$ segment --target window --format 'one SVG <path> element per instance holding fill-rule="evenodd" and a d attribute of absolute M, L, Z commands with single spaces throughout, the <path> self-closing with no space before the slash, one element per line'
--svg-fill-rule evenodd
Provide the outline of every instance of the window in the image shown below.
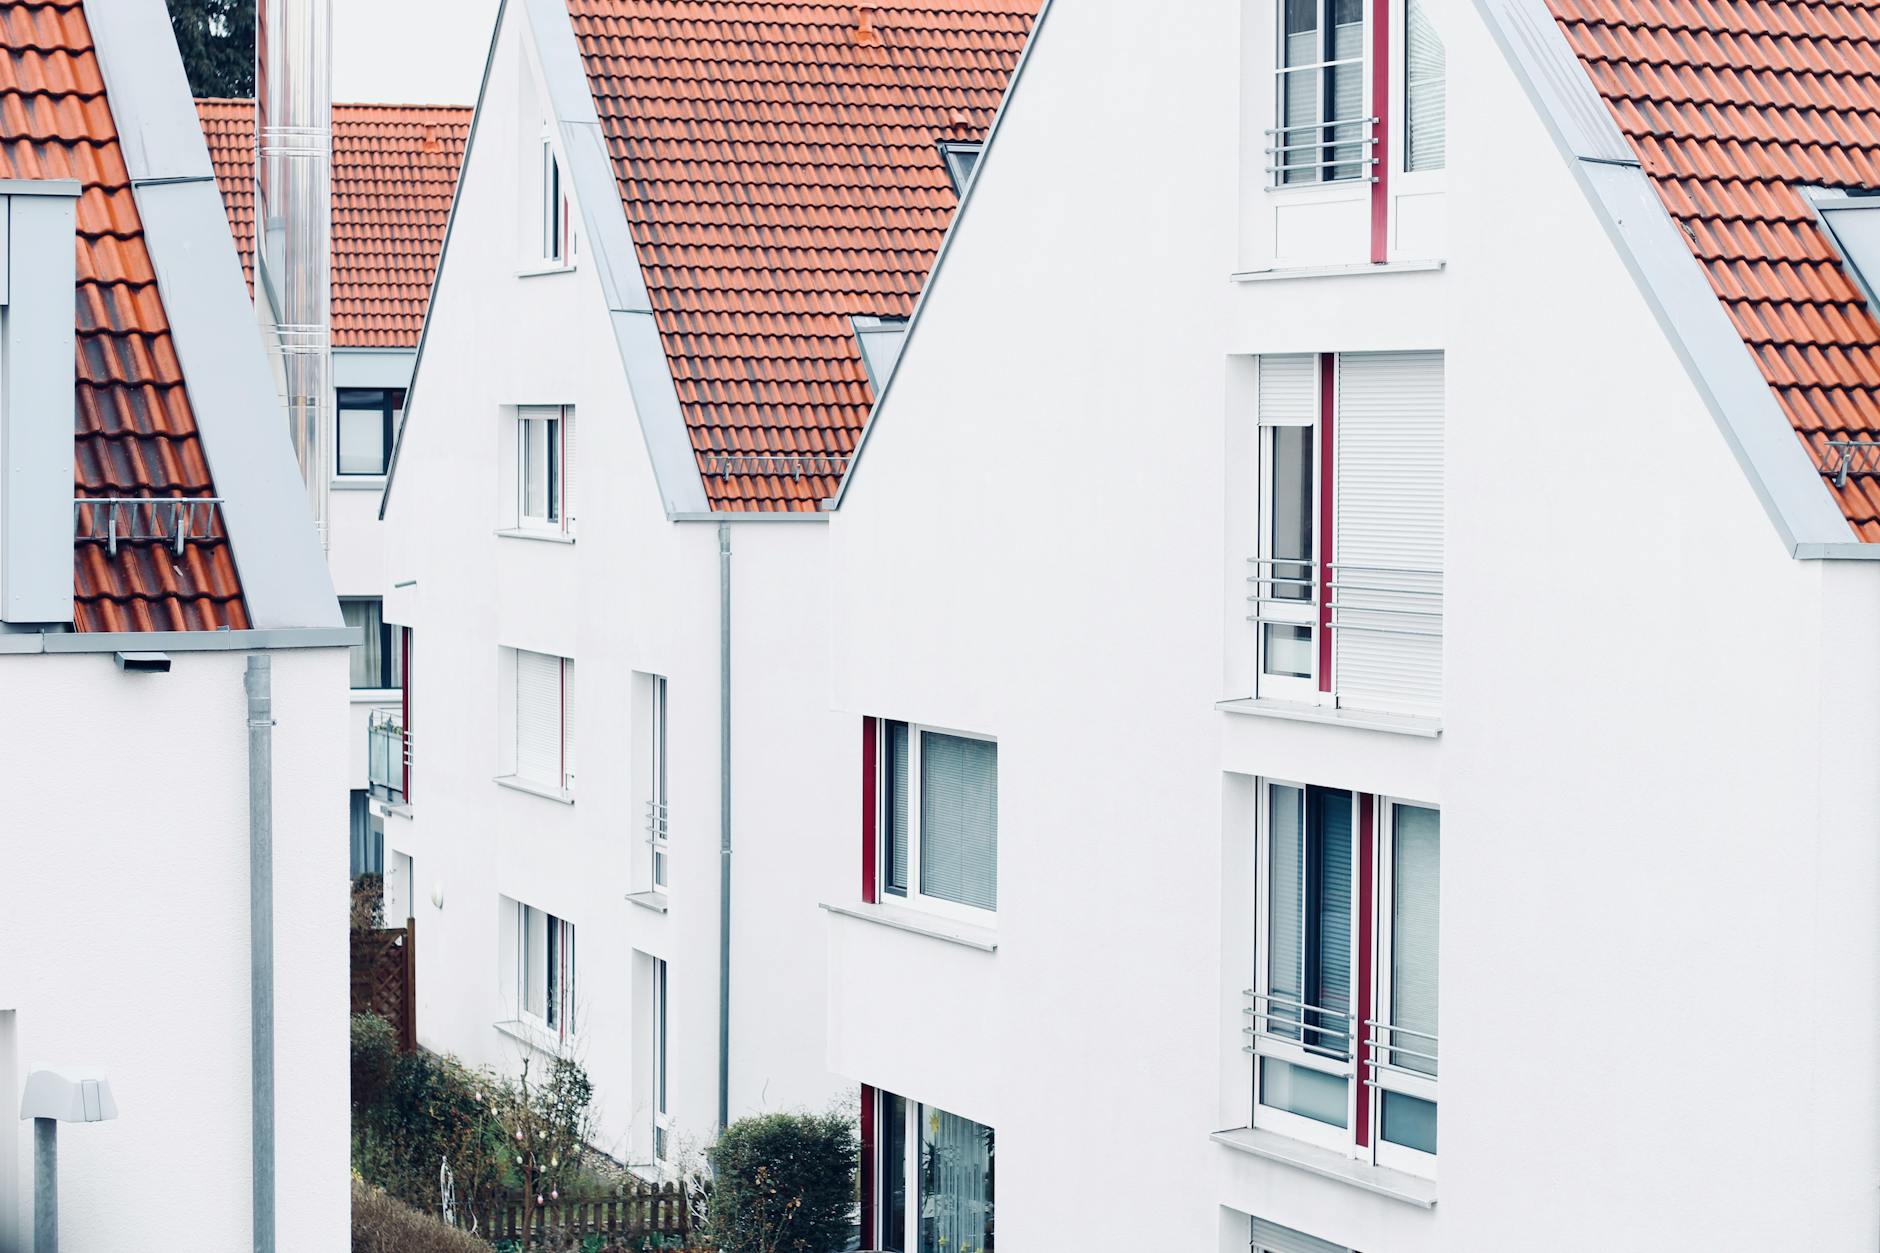
<path fill-rule="evenodd" d="M 1269 151 L 1275 184 L 1285 186 L 1357 179 L 1368 176 L 1375 159 L 1371 154 L 1371 120 L 1366 114 L 1366 45 L 1365 0 L 1280 0 L 1280 52 L 1277 76 L 1279 121 Z"/>
<path fill-rule="evenodd" d="M 653 1140 L 654 1160 L 664 1164 L 668 1159 L 671 1124 L 668 1099 L 668 965 L 665 959 L 655 959 L 653 969 L 653 1079 L 652 1106 L 654 1113 Z"/>
<path fill-rule="evenodd" d="M 544 135 L 541 147 L 541 257 L 544 262 L 553 265 L 567 265 L 573 262 L 575 245 L 570 202 L 560 162 L 549 137 Z"/>
<path fill-rule="evenodd" d="M 874 1139 L 865 1168 L 871 1173 L 864 1192 L 876 1201 L 864 1218 L 875 1230 L 864 1232 L 863 1244 L 893 1253 L 994 1253 L 995 1134 L 992 1128 L 884 1091 L 864 1090 L 864 1099 L 870 1102 Z"/>
<path fill-rule="evenodd" d="M 383 622 L 381 598 L 344 598 L 340 602 L 344 624 L 362 631 L 362 641 L 351 647 L 351 687 L 356 690 L 393 690 L 402 686 L 400 659 L 401 645 L 401 628 Z"/>
<path fill-rule="evenodd" d="M 570 530 L 567 483 L 571 443 L 572 411 L 566 406 L 522 406 L 518 412 L 518 446 L 517 451 L 519 524 L 522 529 L 565 533 Z"/>
<path fill-rule="evenodd" d="M 1250 1247 L 1253 1253 L 1353 1253 L 1349 1249 L 1268 1220 L 1255 1217 L 1250 1220 Z"/>
<path fill-rule="evenodd" d="M 567 793 L 573 792 L 575 768 L 572 706 L 573 660 L 519 649 L 514 651 L 515 693 L 514 778 Z"/>
<path fill-rule="evenodd" d="M 342 476 L 383 476 L 387 470 L 405 400 L 405 391 L 397 389 L 340 389 L 337 393 L 337 473 Z"/>
<path fill-rule="evenodd" d="M 1404 17 L 1405 150 L 1404 168 L 1410 172 L 1443 170 L 1446 163 L 1446 74 L 1444 45 L 1428 14 L 1428 0 L 1405 0 Z"/>
<path fill-rule="evenodd" d="M 970 183 L 983 152 L 984 143 L 971 143 L 943 141 L 939 146 L 956 197 L 963 198 Z"/>
<path fill-rule="evenodd" d="M 518 969 L 517 983 L 520 1018 L 526 1023 L 554 1034 L 558 1040 L 566 1040 L 574 1034 L 575 988 L 575 929 L 573 924 L 528 905 L 516 903 Z"/>
<path fill-rule="evenodd" d="M 649 681 L 649 694 L 646 826 L 650 858 L 650 880 L 653 891 L 665 891 L 668 885 L 669 863 L 669 824 L 667 746 L 667 679 L 662 676 L 645 676 Z"/>
<path fill-rule="evenodd" d="M 878 399 L 886 387 L 897 365 L 908 331 L 908 320 L 904 318 L 880 317 L 855 317 L 853 327 L 873 392 Z"/>
<path fill-rule="evenodd" d="M 1350 1153 L 1356 1158 L 1434 1176 L 1436 1156 L 1437 979 L 1440 820 L 1434 808 L 1341 790 L 1268 781 L 1262 788 L 1259 859 L 1260 948 L 1250 1009 L 1254 1047 L 1254 1124 Z M 1366 947 L 1376 934 L 1376 965 Z"/>
<path fill-rule="evenodd" d="M 961 917 L 982 919 L 997 907 L 998 788 L 996 741 L 889 721 L 881 729 L 884 788 L 880 789 L 880 886 L 883 896 L 914 902 Z"/>
<path fill-rule="evenodd" d="M 1259 548 L 1253 573 L 1262 696 L 1310 701 L 1316 692 L 1318 619 L 1316 525 L 1319 503 L 1318 441 L 1319 369 L 1316 355 L 1263 356 L 1259 360 L 1259 406 L 1262 503 Z"/>

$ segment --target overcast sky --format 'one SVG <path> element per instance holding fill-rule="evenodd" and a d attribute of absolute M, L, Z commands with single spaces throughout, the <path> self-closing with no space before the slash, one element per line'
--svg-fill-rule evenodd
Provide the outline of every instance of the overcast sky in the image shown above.
<path fill-rule="evenodd" d="M 333 93 L 336 102 L 475 104 L 499 0 L 333 0 Z"/>

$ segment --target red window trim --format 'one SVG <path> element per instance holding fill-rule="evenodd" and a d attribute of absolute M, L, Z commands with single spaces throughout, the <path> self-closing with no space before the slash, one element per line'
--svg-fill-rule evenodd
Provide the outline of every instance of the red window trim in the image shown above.
<path fill-rule="evenodd" d="M 880 729 L 880 719 L 864 717 L 863 724 L 862 767 L 862 900 L 866 903 L 876 903 L 878 899 L 878 877 L 877 870 L 879 803 L 878 798 L 879 776 L 878 764 Z"/>
<path fill-rule="evenodd" d="M 1338 354 L 1324 353 L 1319 356 L 1320 379 L 1319 534 L 1318 592 L 1319 602 L 1317 638 L 1319 691 L 1328 694 L 1333 691 L 1332 595 L 1335 509 L 1335 378 Z"/>
<path fill-rule="evenodd" d="M 877 1159 L 877 1136 L 876 1131 L 878 1092 L 873 1086 L 863 1085 L 861 1089 L 860 1129 L 862 1173 L 861 1178 L 861 1239 L 864 1247 L 874 1247 L 880 1243 L 876 1208 L 876 1194 L 880 1165 Z"/>
<path fill-rule="evenodd" d="M 411 628 L 402 626 L 400 634 L 401 666 L 401 723 L 402 727 L 401 760 L 403 801 L 408 806 L 411 802 L 411 763 L 410 740 L 412 726 L 411 721 Z"/>
<path fill-rule="evenodd" d="M 1373 952 L 1376 847 L 1374 814 L 1375 798 L 1369 792 L 1358 795 L 1359 914 L 1358 919 L 1358 1028 L 1356 1032 L 1355 1069 L 1359 1084 L 1355 1133 L 1358 1147 L 1370 1147 L 1371 1089 L 1363 1083 L 1369 1076 L 1368 1021 L 1382 1021 L 1376 1005 Z"/>
<path fill-rule="evenodd" d="M 1375 178 L 1371 190 L 1371 261 L 1377 265 L 1389 261 L 1389 176 L 1391 161 L 1389 142 L 1391 119 L 1390 103 L 1391 33 L 1390 16 L 1395 0 L 1372 0 L 1372 114 L 1375 118 Z"/>

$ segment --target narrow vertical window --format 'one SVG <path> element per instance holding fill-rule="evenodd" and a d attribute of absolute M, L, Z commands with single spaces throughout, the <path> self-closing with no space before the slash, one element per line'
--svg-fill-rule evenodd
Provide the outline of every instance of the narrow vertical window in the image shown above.
<path fill-rule="evenodd" d="M 653 1064 L 654 1154 L 655 1160 L 662 1163 L 668 1160 L 668 1143 L 670 1126 L 668 1094 L 668 965 L 665 959 L 657 959 L 654 964 L 654 999 L 653 1007 L 654 1027 Z"/>
<path fill-rule="evenodd" d="M 1358 179 L 1370 168 L 1370 121 L 1364 112 L 1366 55 L 1364 0 L 1281 0 L 1280 13 L 1277 125 L 1273 132 L 1271 169 L 1279 186 Z"/>
<path fill-rule="evenodd" d="M 882 1161 L 882 1228 L 879 1245 L 883 1253 L 907 1253 L 908 1200 L 907 1137 L 908 1105 L 904 1098 L 891 1093 L 883 1093 L 880 1098 L 882 1103 L 882 1128 L 880 1137 Z"/>
<path fill-rule="evenodd" d="M 518 1002 L 521 1018 L 565 1040 L 573 1033 L 574 981 L 574 925 L 536 908 L 517 903 Z"/>
<path fill-rule="evenodd" d="M 909 734 L 907 723 L 887 722 L 886 729 L 887 786 L 885 801 L 883 886 L 887 894 L 903 898 L 908 894 L 909 794 L 908 764 Z"/>
<path fill-rule="evenodd" d="M 1320 363 L 1316 354 L 1262 356 L 1259 360 L 1258 417 L 1260 428 L 1260 532 L 1250 580 L 1251 617 L 1258 624 L 1259 696 L 1309 702 L 1316 697 L 1318 595 L 1317 533 L 1319 460 Z"/>
<path fill-rule="evenodd" d="M 1428 13 L 1427 0 L 1405 0 L 1404 67 L 1405 97 L 1405 170 L 1412 172 L 1442 170 L 1446 163 L 1446 74 L 1444 45 Z"/>
<path fill-rule="evenodd" d="M 1375 1064 L 1380 1108 L 1381 1140 L 1427 1156 L 1437 1153 L 1437 1110 L 1435 1090 L 1438 1056 L 1438 999 L 1440 864 L 1440 819 L 1437 810 L 1405 803 L 1389 806 L 1389 912 L 1384 931 L 1388 952 L 1388 1020 L 1377 1033 Z"/>
<path fill-rule="evenodd" d="M 567 206 L 562 187 L 562 176 L 552 143 L 545 137 L 542 146 L 542 222 L 543 226 L 542 255 L 545 261 L 559 263 L 566 261 L 566 222 Z"/>
<path fill-rule="evenodd" d="M 515 749 L 513 774 L 521 780 L 564 791 L 572 791 L 573 775 L 572 739 L 567 688 L 571 663 L 560 657 L 518 649 L 514 651 L 515 673 Z"/>
<path fill-rule="evenodd" d="M 540 530 L 564 530 L 562 471 L 564 413 L 559 407 L 526 406 L 519 411 L 518 422 L 519 517 L 522 527 Z"/>
<path fill-rule="evenodd" d="M 647 805 L 647 838 L 651 856 L 651 883 L 655 891 L 665 891 L 668 885 L 669 855 L 667 738 L 667 679 L 662 676 L 651 676 L 648 772 L 649 798 Z"/>

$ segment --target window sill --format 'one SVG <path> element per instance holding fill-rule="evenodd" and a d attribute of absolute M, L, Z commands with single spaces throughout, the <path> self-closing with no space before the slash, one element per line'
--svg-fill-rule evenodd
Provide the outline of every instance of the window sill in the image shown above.
<path fill-rule="evenodd" d="M 534 782 L 515 775 L 495 777 L 494 781 L 500 786 L 567 805 L 573 805 L 575 797 L 572 791 Z"/>
<path fill-rule="evenodd" d="M 332 478 L 330 486 L 332 491 L 360 491 L 383 492 L 387 482 L 386 475 L 340 475 Z"/>
<path fill-rule="evenodd" d="M 576 264 L 557 263 L 546 263 L 520 268 L 516 273 L 517 278 L 526 278 L 550 275 L 572 273 L 578 268 Z"/>
<path fill-rule="evenodd" d="M 522 1020 L 506 1020 L 491 1024 L 498 1032 L 535 1050 L 553 1056 L 563 1056 L 572 1044 L 572 1040 L 564 1042 L 547 1030 Z"/>
<path fill-rule="evenodd" d="M 1395 261 L 1383 263 L 1365 263 L 1286 267 L 1278 267 L 1235 273 L 1230 276 L 1230 281 L 1237 283 L 1272 282 L 1300 279 L 1341 277 L 1399 273 L 1433 272 L 1446 269 L 1446 261 L 1441 259 Z"/>
<path fill-rule="evenodd" d="M 380 817 L 396 817 L 408 819 L 413 818 L 413 811 L 410 805 L 401 801 L 390 801 L 373 798 L 372 803 Z"/>
<path fill-rule="evenodd" d="M 350 703 L 355 704 L 383 705 L 402 703 L 402 691 L 398 688 L 350 688 Z"/>
<path fill-rule="evenodd" d="M 821 902 L 820 908 L 832 914 L 868 922 L 989 953 L 997 951 L 998 936 L 995 930 L 952 921 L 913 910 L 889 905 L 864 903 L 844 904 Z"/>
<path fill-rule="evenodd" d="M 577 541 L 573 535 L 558 531 L 537 530 L 524 528 L 500 528 L 493 533 L 503 538 L 530 540 L 551 543 L 572 545 Z"/>
<path fill-rule="evenodd" d="M 1266 699 L 1245 698 L 1219 701 L 1214 708 L 1223 712 L 1244 716 L 1263 717 L 1348 727 L 1423 738 L 1439 738 L 1443 731 L 1441 719 L 1379 713 Z"/>
<path fill-rule="evenodd" d="M 668 895 L 665 891 L 651 890 L 628 894 L 625 898 L 629 903 L 662 915 L 666 914 L 669 909 Z"/>
<path fill-rule="evenodd" d="M 1356 1161 L 1334 1150 L 1308 1144 L 1265 1130 L 1243 1128 L 1213 1132 L 1211 1140 L 1235 1151 L 1286 1165 L 1316 1176 L 1341 1183 L 1421 1209 L 1433 1209 L 1437 1202 L 1437 1183 L 1404 1172 Z"/>

